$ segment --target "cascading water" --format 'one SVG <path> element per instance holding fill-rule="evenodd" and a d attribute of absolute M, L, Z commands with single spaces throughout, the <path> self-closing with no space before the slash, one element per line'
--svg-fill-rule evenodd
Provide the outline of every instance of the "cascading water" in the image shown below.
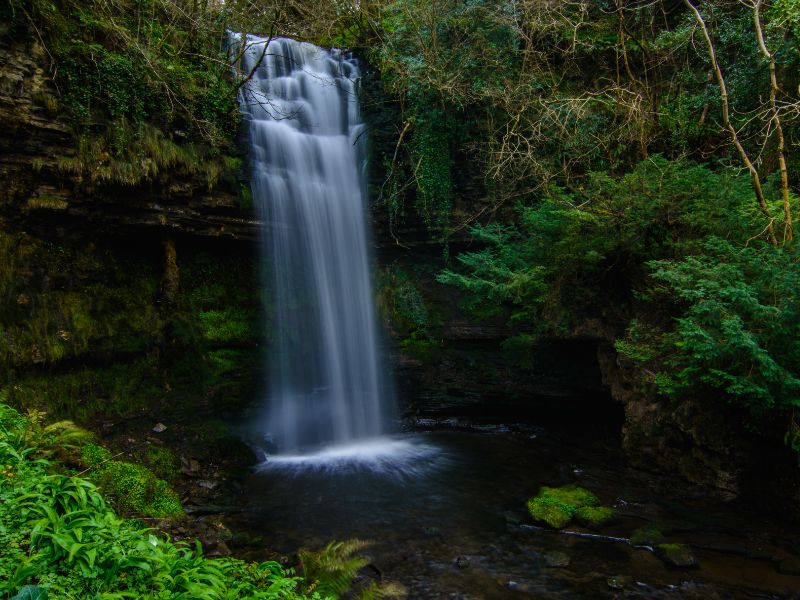
<path fill-rule="evenodd" d="M 239 103 L 249 123 L 253 200 L 266 225 L 262 246 L 263 260 L 270 267 L 273 293 L 273 342 L 270 354 L 270 395 L 265 430 L 280 453 L 302 453 L 320 445 L 352 443 L 381 435 L 391 404 L 384 380 L 369 266 L 365 213 L 364 150 L 364 125 L 360 120 L 357 96 L 358 67 L 356 61 L 345 54 L 285 38 L 267 39 L 232 34 L 234 46 L 248 45 L 242 57 L 241 73 L 253 75 L 241 88 Z"/>

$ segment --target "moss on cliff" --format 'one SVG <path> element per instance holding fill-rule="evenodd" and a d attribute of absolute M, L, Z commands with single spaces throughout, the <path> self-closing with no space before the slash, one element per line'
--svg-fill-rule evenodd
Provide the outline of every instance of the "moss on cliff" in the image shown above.
<path fill-rule="evenodd" d="M 165 267 L 161 246 L 157 241 L 140 240 L 137 251 L 128 250 L 131 239 L 115 244 L 51 243 L 30 234 L 0 232 L 0 386 L 7 388 L 9 401 L 20 407 L 34 407 L 61 415 L 89 419 L 102 415 L 129 415 L 172 399 L 192 405 L 216 396 L 233 405 L 251 396 L 260 381 L 258 344 L 263 337 L 257 267 L 242 247 L 226 255 L 177 246 L 178 289 L 173 303 L 165 301 L 161 287 Z"/>

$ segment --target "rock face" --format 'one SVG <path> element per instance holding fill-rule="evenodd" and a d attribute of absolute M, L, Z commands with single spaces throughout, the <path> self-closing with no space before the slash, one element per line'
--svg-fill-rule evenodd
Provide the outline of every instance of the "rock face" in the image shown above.
<path fill-rule="evenodd" d="M 662 396 L 645 384 L 633 366 L 619 357 L 609 340 L 598 345 L 598 362 L 603 379 L 613 398 L 623 406 L 625 415 L 622 430 L 622 443 L 631 464 L 659 476 L 657 481 L 674 493 L 677 488 L 687 495 L 714 496 L 724 501 L 744 499 L 752 506 L 762 510 L 783 512 L 788 518 L 800 519 L 800 477 L 792 451 L 779 443 L 780 435 L 763 436 L 745 428 L 746 417 L 734 407 L 717 398 L 699 398 L 673 399 Z"/>
<path fill-rule="evenodd" d="M 621 364 L 611 344 L 601 344 L 598 351 L 598 359 L 604 382 L 609 388 L 614 399 L 624 405 L 623 445 L 632 461 L 638 466 L 647 470 L 670 473 L 705 490 L 711 490 L 723 499 L 733 499 L 740 494 L 740 479 L 750 449 L 731 422 L 728 411 L 709 403 L 671 400 L 657 395 L 654 391 L 643 390 L 635 383 L 638 379 L 629 366 Z"/>
<path fill-rule="evenodd" d="M 261 225 L 250 208 L 242 205 L 237 182 L 228 181 L 210 188 L 201 178 L 167 173 L 153 181 L 134 186 L 112 185 L 89 181 L 82 176 L 67 173 L 59 167 L 59 159 L 74 157 L 76 143 L 69 126 L 60 115 L 57 104 L 57 92 L 46 66 L 48 62 L 45 49 L 38 42 L 29 41 L 0 46 L 0 127 L 4 133 L 0 138 L 0 175 L 4 183 L 0 195 L 0 211 L 26 226 L 89 227 L 94 232 L 116 232 L 144 227 L 171 232 L 182 232 L 203 236 L 256 239 Z"/>

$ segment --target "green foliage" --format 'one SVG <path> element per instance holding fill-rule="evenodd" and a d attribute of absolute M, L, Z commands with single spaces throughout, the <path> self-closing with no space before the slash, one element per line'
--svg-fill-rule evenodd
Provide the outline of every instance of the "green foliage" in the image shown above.
<path fill-rule="evenodd" d="M 89 597 L 138 598 L 144 597 L 225 599 L 246 598 L 270 600 L 321 599 L 319 594 L 306 595 L 298 591 L 300 581 L 274 562 L 248 564 L 234 559 L 206 559 L 199 544 L 195 548 L 170 542 L 133 521 L 121 519 L 110 510 L 96 487 L 84 479 L 51 473 L 58 466 L 39 456 L 37 447 L 26 444 L 28 422 L 8 406 L 0 405 L 0 463 L 3 467 L 3 485 L 0 489 L 0 543 L 5 550 L 0 555 L 0 594 L 22 598 L 85 598 Z"/>
<path fill-rule="evenodd" d="M 430 229 L 441 229 L 449 224 L 450 212 L 452 201 L 453 175 L 453 160 L 450 146 L 451 140 L 447 118 L 441 110 L 426 108 L 424 113 L 417 115 L 415 122 L 415 131 L 411 148 L 410 159 L 416 166 L 415 177 L 417 187 L 416 200 L 416 209 Z"/>
<path fill-rule="evenodd" d="M 605 288 L 612 294 L 624 293 L 624 282 L 631 286 L 646 277 L 648 260 L 681 255 L 698 246 L 706 235 L 718 233 L 740 243 L 758 233 L 758 218 L 747 179 L 683 161 L 671 162 L 658 156 L 641 163 L 630 173 L 617 179 L 602 173 L 593 174 L 579 187 L 569 191 L 557 189 L 533 204 L 519 207 L 519 224 L 515 226 L 491 225 L 473 227 L 473 235 L 486 246 L 483 250 L 458 255 L 463 270 L 445 270 L 438 280 L 469 292 L 468 303 L 479 315 L 504 314 L 536 331 L 567 328 L 597 302 L 597 290 Z"/>
<path fill-rule="evenodd" d="M 651 262 L 652 278 L 664 287 L 655 291 L 672 295 L 683 304 L 674 331 L 665 334 L 664 341 L 669 348 L 662 362 L 671 379 L 669 393 L 678 394 L 702 393 L 703 389 L 722 392 L 728 400 L 747 409 L 757 425 L 768 412 L 786 413 L 800 406 L 800 329 L 798 324 L 800 272 L 797 253 L 793 248 L 777 249 L 757 243 L 738 248 L 716 237 L 710 237 L 703 246 L 703 254 L 688 256 L 680 260 Z"/>
<path fill-rule="evenodd" d="M 361 540 L 354 539 L 340 542 L 332 542 L 323 549 L 315 552 L 302 548 L 298 554 L 303 574 L 303 583 L 307 593 L 315 593 L 327 598 L 339 598 L 350 590 L 358 571 L 369 563 L 369 558 L 355 555 L 370 544 Z M 376 600 L 384 598 L 403 598 L 407 593 L 402 586 L 389 582 L 373 582 L 353 596 L 359 600 Z"/>
<path fill-rule="evenodd" d="M 98 486 L 104 495 L 111 500 L 120 512 L 158 518 L 175 517 L 184 514 L 179 498 L 166 482 L 156 477 L 152 471 L 141 465 L 114 460 L 96 465 L 89 476 L 97 482 Z"/>
<path fill-rule="evenodd" d="M 26 585 L 22 587 L 18 593 L 11 598 L 11 600 L 47 600 L 48 596 L 47 589 L 37 586 Z"/>
<path fill-rule="evenodd" d="M 380 66 L 383 81 L 390 91 L 402 100 L 408 122 L 413 124 L 404 171 L 415 183 L 415 208 L 430 230 L 445 238 L 449 229 L 455 184 L 454 167 L 457 149 L 461 143 L 476 143 L 485 127 L 485 117 L 490 105 L 487 99 L 504 87 L 515 59 L 516 33 L 510 6 L 502 0 L 447 1 L 433 4 L 417 0 L 399 0 L 385 5 L 380 12 L 379 21 L 383 34 L 380 45 L 371 51 Z M 399 192 L 395 189 L 391 196 L 396 203 Z M 394 217 L 401 211 L 396 204 L 393 208 Z M 392 159 L 390 169 L 397 167 Z"/>
<path fill-rule="evenodd" d="M 589 524 L 597 526 L 602 524 L 614 516 L 614 512 L 612 508 L 600 506 L 598 498 L 586 489 L 572 484 L 558 488 L 542 487 L 537 495 L 527 502 L 528 511 L 534 519 L 545 523 L 551 527 L 561 529 L 570 523 L 573 518 L 577 518 Z"/>
<path fill-rule="evenodd" d="M 235 100 L 235 85 L 230 75 L 231 67 L 220 43 L 227 25 L 220 7 L 200 12 L 163 0 L 140 2 L 135 0 L 78 2 L 74 0 L 9 0 L 12 33 L 34 35 L 45 45 L 59 98 L 58 107 L 71 120 L 79 144 L 76 156 L 61 159 L 61 169 L 95 181 L 131 184 L 155 180 L 161 171 L 177 167 L 190 174 L 205 174 L 212 185 L 228 169 L 223 155 L 232 148 L 240 117 Z M 56 99 L 43 101 L 49 111 Z"/>
<path fill-rule="evenodd" d="M 533 342 L 541 331 L 567 331 L 574 325 L 599 313 L 642 304 L 651 316 L 629 321 L 626 335 L 615 342 L 618 353 L 638 366 L 644 380 L 669 397 L 720 397 L 747 411 L 749 428 L 760 429 L 780 418 L 790 422 L 786 442 L 793 445 L 790 415 L 800 401 L 800 348 L 797 344 L 800 271 L 795 246 L 776 248 L 756 240 L 762 229 L 747 178 L 683 161 L 671 162 L 654 156 L 620 179 L 597 173 L 571 191 L 556 190 L 533 205 L 520 207 L 518 226 L 480 225 L 472 231 L 486 248 L 458 256 L 463 269 L 443 271 L 438 280 L 462 288 L 476 316 L 502 314 L 535 334 L 526 338 Z M 609 306 L 597 306 L 601 297 Z"/>
<path fill-rule="evenodd" d="M 332 542 L 320 551 L 313 552 L 306 549 L 301 549 L 298 554 L 302 568 L 304 584 L 309 592 L 315 591 L 324 596 L 337 598 L 349 589 L 358 571 L 369 563 L 369 558 L 354 555 L 369 545 L 367 542 L 355 539 L 342 542 Z"/>
<path fill-rule="evenodd" d="M 392 328 L 404 336 L 417 334 L 421 335 L 425 334 L 430 325 L 430 315 L 423 296 L 412 278 L 407 271 L 397 265 L 392 265 L 380 270 L 377 279 L 377 302 L 378 308 L 385 320 L 390 323 Z"/>

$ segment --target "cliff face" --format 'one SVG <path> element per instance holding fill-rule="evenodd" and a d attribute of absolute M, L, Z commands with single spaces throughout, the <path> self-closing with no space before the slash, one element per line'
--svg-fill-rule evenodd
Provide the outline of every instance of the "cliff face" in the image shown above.
<path fill-rule="evenodd" d="M 202 178 L 171 169 L 134 186 L 105 182 L 91 176 L 93 165 L 78 175 L 64 167 L 65 159 L 75 158 L 77 140 L 60 114 L 44 48 L 35 41 L 0 47 L 0 214 L 6 240 L 0 284 L 5 315 L 0 320 L 0 346 L 5 372 L 0 388 L 14 380 L 13 395 L 23 405 L 54 401 L 66 413 L 94 398 L 92 411 L 152 411 L 154 406 L 177 406 L 176 398 L 190 411 L 214 398 L 231 398 L 241 406 L 262 384 L 260 345 L 266 341 L 261 322 L 258 271 L 252 244 L 223 244 L 220 238 L 250 242 L 258 239 L 262 226 L 241 191 L 247 184 L 242 165 L 211 186 Z M 759 449 L 757 439 L 743 429 L 726 407 L 700 402 L 669 402 L 636 385 L 636 374 L 619 361 L 612 345 L 613 336 L 600 325 L 541 346 L 523 370 L 508 359 L 514 355 L 500 347 L 508 332 L 499 327 L 473 324 L 458 308 L 457 295 L 434 281 L 443 265 L 440 250 L 421 222 L 391 229 L 386 206 L 372 209 L 373 228 L 379 248 L 379 295 L 386 328 L 393 339 L 393 361 L 408 424 L 415 426 L 483 426 L 575 418 L 606 419 L 622 429 L 622 443 L 634 463 L 653 472 L 676 476 L 700 490 L 710 490 L 726 499 L 738 497 L 771 476 L 774 486 L 796 491 L 781 449 Z M 132 371 L 141 384 L 136 391 L 120 385 Z M 768 454 L 773 470 L 760 469 L 758 461 Z"/>
<path fill-rule="evenodd" d="M 100 156 L 97 164 L 86 165 L 81 174 L 75 174 L 65 167 L 65 160 L 76 156 L 76 141 L 68 125 L 59 113 L 56 88 L 49 74 L 47 52 L 40 43 L 28 40 L 24 42 L 6 42 L 0 49 L 0 143 L 0 175 L 4 183 L 0 192 L 0 210 L 10 220 L 25 226 L 51 224 L 61 227 L 85 226 L 96 232 L 113 233 L 143 227 L 166 233 L 183 232 L 201 236 L 256 240 L 261 225 L 240 193 L 242 168 L 210 186 L 201 178 L 170 171 L 133 186 L 98 181 L 91 174 L 105 158 Z"/>

